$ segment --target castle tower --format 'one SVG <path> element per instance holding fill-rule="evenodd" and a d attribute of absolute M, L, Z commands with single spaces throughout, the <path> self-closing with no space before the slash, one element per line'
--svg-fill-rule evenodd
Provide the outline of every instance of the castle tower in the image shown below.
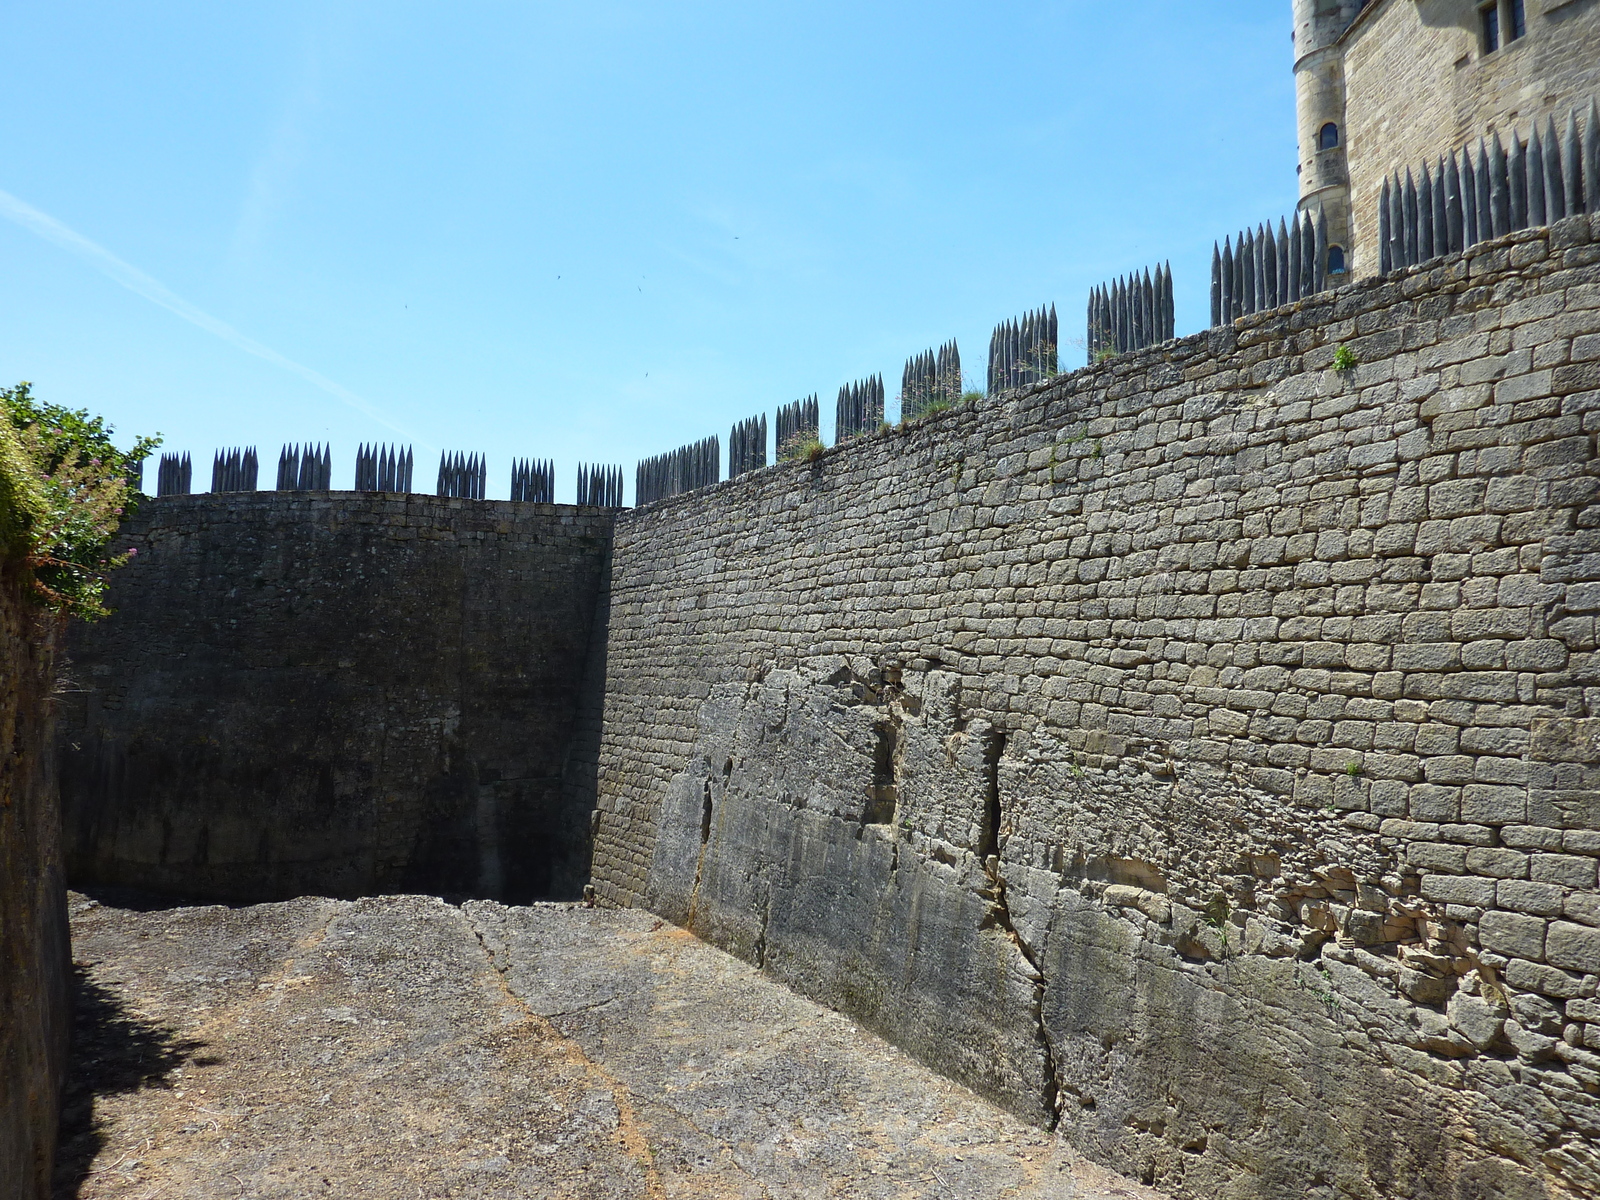
<path fill-rule="evenodd" d="M 1346 123 L 1346 97 L 1343 50 L 1339 40 L 1366 4 L 1366 0 L 1293 0 L 1294 24 L 1293 36 L 1298 138 L 1299 210 L 1327 214 L 1330 262 L 1323 265 L 1331 274 L 1356 268 L 1350 260 L 1350 184 L 1345 145 Z"/>

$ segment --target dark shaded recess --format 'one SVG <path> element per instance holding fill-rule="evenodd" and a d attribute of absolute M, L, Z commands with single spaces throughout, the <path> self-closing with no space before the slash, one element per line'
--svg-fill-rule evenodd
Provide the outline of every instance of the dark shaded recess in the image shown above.
<path fill-rule="evenodd" d="M 607 681 L 613 558 L 611 539 L 602 546 L 586 652 L 571 730 L 562 764 L 559 822 L 552 837 L 557 850 L 550 858 L 551 872 L 549 894 L 560 899 L 580 896 L 590 881 L 598 794 L 599 766 Z"/>
<path fill-rule="evenodd" d="M 175 1029 L 152 1021 L 131 1011 L 114 992 L 98 983 L 79 965 L 73 969 L 73 1017 L 72 1038 L 52 1193 L 55 1200 L 71 1200 L 79 1195 L 105 1139 L 94 1113 L 96 1098 L 170 1085 L 171 1073 L 191 1059 L 200 1065 L 214 1065 L 220 1059 L 199 1057 L 207 1043 L 181 1037 Z"/>
<path fill-rule="evenodd" d="M 1001 730 L 992 730 L 985 736 L 984 751 L 985 778 L 984 815 L 980 834 L 979 857 L 985 859 L 998 853 L 998 837 L 1002 822 L 1002 813 L 999 782 L 999 763 L 1004 751 L 1007 735 Z"/>
<path fill-rule="evenodd" d="M 895 759 L 898 741 L 898 727 L 891 721 L 884 720 L 874 724 L 874 741 L 873 780 L 864 810 L 863 824 L 890 824 L 894 820 L 898 797 Z"/>
<path fill-rule="evenodd" d="M 571 752 L 598 740 L 577 727 L 599 718 L 591 634 L 605 635 L 594 619 L 605 590 L 612 513 L 406 496 L 335 495 L 323 500 L 247 494 L 167 498 L 147 505 L 125 531 L 139 555 L 112 579 L 111 619 L 74 631 L 59 747 L 68 876 L 78 887 L 131 887 L 207 901 L 268 901 L 312 893 L 340 897 L 406 891 L 518 901 L 579 896 L 587 872 L 594 775 Z"/>
<path fill-rule="evenodd" d="M 9 1200 L 41 1200 L 47 1193 L 58 1126 L 57 1118 L 69 1038 L 68 1003 L 70 952 L 51 741 L 51 718 L 57 642 L 62 623 L 35 605 L 15 564 L 0 560 L 0 729 L 5 733 L 0 755 L 0 1195 Z"/>

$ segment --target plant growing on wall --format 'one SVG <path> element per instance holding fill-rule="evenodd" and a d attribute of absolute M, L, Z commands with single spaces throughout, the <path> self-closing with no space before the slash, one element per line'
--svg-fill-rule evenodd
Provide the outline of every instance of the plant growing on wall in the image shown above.
<path fill-rule="evenodd" d="M 159 443 L 159 438 L 138 437 L 129 451 L 119 450 L 111 440 L 113 431 L 100 416 L 36 401 L 27 382 L 0 391 L 0 540 L 8 560 L 19 562 L 28 571 L 35 594 L 51 610 L 87 619 L 107 615 L 103 604 L 108 572 L 127 561 L 131 553 L 113 554 L 108 547 L 122 517 L 132 511 L 137 495 L 131 483 L 132 472 Z"/>
<path fill-rule="evenodd" d="M 778 461 L 783 462 L 801 461 L 806 462 L 814 462 L 820 459 L 828 447 L 816 436 L 808 436 L 803 438 L 798 438 L 784 445 L 779 452 Z"/>

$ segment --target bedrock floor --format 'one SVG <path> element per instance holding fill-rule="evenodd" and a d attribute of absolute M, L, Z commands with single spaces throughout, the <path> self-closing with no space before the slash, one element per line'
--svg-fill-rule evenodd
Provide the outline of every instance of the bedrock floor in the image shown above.
<path fill-rule="evenodd" d="M 1159 1194 L 1081 1161 L 1068 1147 L 933 1074 L 846 1020 L 771 983 L 750 967 L 645 914 L 552 905 L 518 908 L 405 896 L 344 902 L 313 898 L 242 908 L 124 909 L 73 896 L 74 951 L 79 974 L 78 1042 L 58 1173 L 58 1197 L 196 1200 L 223 1197 L 674 1197 L 1029 1197 L 1160 1200 Z"/>

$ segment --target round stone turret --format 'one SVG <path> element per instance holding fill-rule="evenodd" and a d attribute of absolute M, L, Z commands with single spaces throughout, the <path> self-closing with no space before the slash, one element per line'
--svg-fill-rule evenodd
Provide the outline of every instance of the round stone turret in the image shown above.
<path fill-rule="evenodd" d="M 1345 92 L 1342 49 L 1338 41 L 1363 8 L 1367 0 L 1293 0 L 1294 24 L 1294 51 L 1299 157 L 1299 209 L 1327 215 L 1331 262 L 1323 265 L 1330 272 L 1355 269 L 1349 257 L 1350 191 L 1345 149 Z"/>

